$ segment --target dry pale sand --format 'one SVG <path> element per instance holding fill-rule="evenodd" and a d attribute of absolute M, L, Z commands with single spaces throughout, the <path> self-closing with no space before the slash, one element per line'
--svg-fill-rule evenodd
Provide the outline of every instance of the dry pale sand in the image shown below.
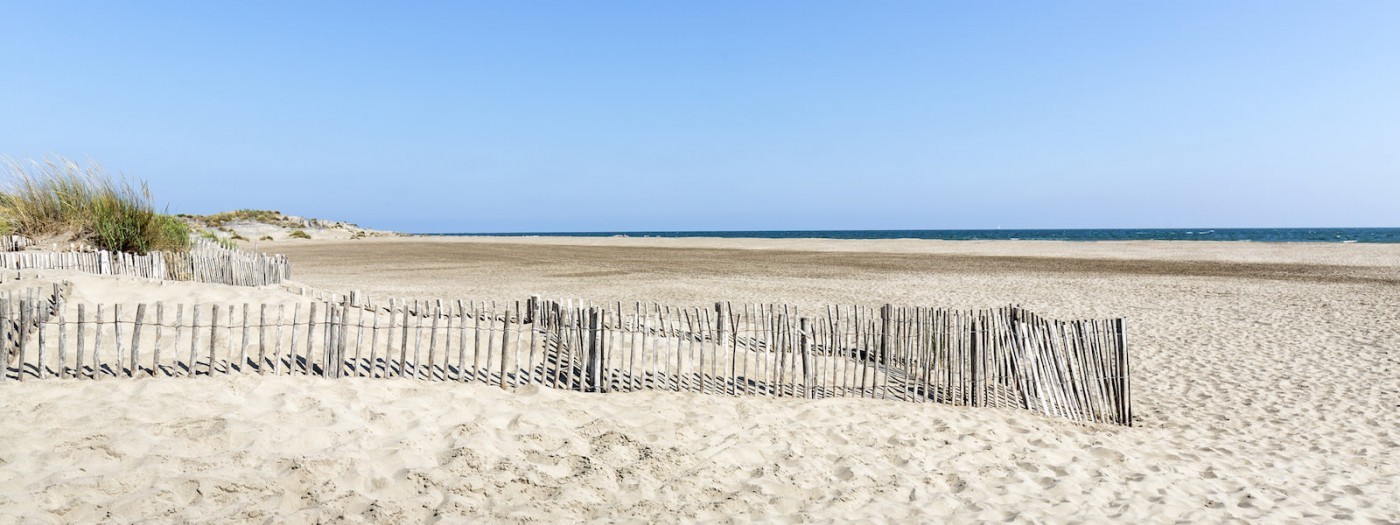
<path fill-rule="evenodd" d="M 291 255 L 298 280 L 313 286 L 385 296 L 513 300 L 536 294 L 608 301 L 646 299 L 697 305 L 718 300 L 877 304 L 886 302 L 971 308 L 1016 302 L 1054 316 L 1128 316 L 1138 422 L 1133 428 L 1080 425 L 1014 410 L 973 409 L 848 399 L 815 402 L 655 393 L 596 395 L 533 390 L 512 393 L 473 385 L 273 377 L 9 382 L 0 391 L 0 521 L 423 522 L 694 521 L 1079 522 L 1400 522 L 1400 246 L 1221 243 L 1101 243 L 874 241 L 756 241 L 700 239 L 402 239 L 268 244 Z M 72 291 L 92 301 L 132 293 L 160 296 L 175 288 L 82 281 Z M 209 294 L 284 294 L 202 286 L 198 293 Z"/>

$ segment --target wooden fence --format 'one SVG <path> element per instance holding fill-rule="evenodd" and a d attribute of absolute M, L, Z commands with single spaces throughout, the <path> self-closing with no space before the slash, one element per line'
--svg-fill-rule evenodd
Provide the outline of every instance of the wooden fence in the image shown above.
<path fill-rule="evenodd" d="M 5 235 L 0 237 L 0 252 L 9 252 L 23 250 L 34 244 L 32 240 L 26 237 L 15 235 Z"/>
<path fill-rule="evenodd" d="M 284 255 L 268 255 L 224 248 L 201 238 L 188 252 L 154 252 L 139 254 L 80 248 L 63 251 L 0 251 L 0 267 L 13 270 L 64 269 L 104 275 L 126 275 L 150 278 L 250 286 L 277 284 L 290 278 L 290 263 Z"/>
<path fill-rule="evenodd" d="M 222 305 L 198 304 L 66 305 L 58 288 L 44 295 L 19 290 L 13 298 L 0 298 L 0 320 L 8 360 L 0 381 L 51 377 L 89 379 L 143 376 L 195 377 L 216 374 L 249 373 L 481 382 L 507 389 L 529 384 L 586 392 L 669 390 L 721 395 L 751 395 L 804 398 L 857 397 L 973 406 L 1016 407 L 1077 421 L 1130 425 L 1132 420 L 1128 360 L 1122 319 L 1055 322 L 1017 307 L 972 311 L 909 307 L 834 307 L 804 312 L 790 306 L 717 304 L 714 308 L 676 308 L 642 303 L 602 305 L 532 300 L 511 303 L 442 301 L 369 305 L 355 293 L 338 302 Z"/>

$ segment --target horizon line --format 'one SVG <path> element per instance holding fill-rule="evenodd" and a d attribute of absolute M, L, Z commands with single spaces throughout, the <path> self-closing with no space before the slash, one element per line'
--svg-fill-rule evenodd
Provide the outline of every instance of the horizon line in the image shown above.
<path fill-rule="evenodd" d="M 785 232 L 905 232 L 972 231 L 1056 231 L 1129 230 L 1166 231 L 1177 230 L 1341 230 L 1364 229 L 1400 229 L 1400 226 L 1278 226 L 1256 227 L 1214 226 L 1199 226 L 1197 227 L 1079 227 L 1057 228 L 1036 227 L 958 228 L 911 228 L 889 229 L 856 228 L 848 229 L 749 229 L 739 230 L 717 229 L 677 230 L 578 230 L 572 231 L 562 230 L 548 231 L 544 230 L 522 231 L 469 232 L 403 232 L 413 235 L 519 235 L 637 233 L 762 233 Z"/>

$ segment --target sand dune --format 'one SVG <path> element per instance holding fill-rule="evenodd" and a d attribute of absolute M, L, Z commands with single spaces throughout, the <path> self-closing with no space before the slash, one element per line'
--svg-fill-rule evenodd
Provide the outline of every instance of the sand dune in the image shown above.
<path fill-rule="evenodd" d="M 1059 317 L 1128 316 L 1135 373 L 1136 427 L 1085 426 L 1019 411 L 845 399 L 810 401 L 652 393 L 594 395 L 530 389 L 517 392 L 460 384 L 269 377 L 27 382 L 0 384 L 0 521 L 416 522 L 433 520 L 491 522 L 625 521 L 1142 522 L 1400 522 L 1400 283 L 1399 246 L 1146 243 L 1115 250 L 1112 243 L 995 243 L 925 246 L 907 240 L 856 249 L 841 241 L 803 241 L 800 249 L 711 241 L 680 247 L 631 239 L 607 242 L 397 239 L 288 245 L 300 282 L 335 290 L 358 288 L 375 295 L 516 299 L 535 293 L 608 301 L 650 299 L 698 305 L 715 300 L 877 304 L 887 302 L 974 308 L 1015 302 Z M 84 282 L 73 291 L 93 300 L 124 295 L 125 285 Z M 193 294 L 251 293 L 207 285 Z"/>

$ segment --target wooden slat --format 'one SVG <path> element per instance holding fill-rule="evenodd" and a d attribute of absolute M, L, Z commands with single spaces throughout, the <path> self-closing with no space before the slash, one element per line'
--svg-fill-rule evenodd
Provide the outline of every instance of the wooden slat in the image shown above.
<path fill-rule="evenodd" d="M 19 304 L 20 312 L 19 316 L 20 322 L 18 328 L 17 374 L 16 379 L 21 382 L 24 381 L 24 369 L 27 353 L 28 333 L 32 318 L 31 309 L 31 301 L 22 298 Z"/>
<path fill-rule="evenodd" d="M 272 359 L 270 364 L 272 374 L 277 375 L 281 373 L 283 328 L 285 323 L 285 304 L 279 304 L 277 307 L 277 314 L 274 322 L 275 329 L 274 333 Z M 295 333 L 294 324 L 293 326 L 293 338 Z"/>
<path fill-rule="evenodd" d="M 59 377 L 65 379 L 70 377 L 69 369 L 67 367 L 67 335 L 66 308 L 60 305 L 58 311 L 58 347 L 57 351 L 58 355 L 58 371 Z M 5 326 L 4 318 L 0 316 L 0 327 Z M 0 375 L 4 375 L 3 366 L 0 366 Z"/>
<path fill-rule="evenodd" d="M 432 311 L 432 319 L 429 336 L 428 357 L 426 379 L 430 381 L 434 380 L 434 370 L 436 362 L 437 335 L 439 328 L 439 320 L 441 316 L 441 305 L 440 301 L 434 304 Z"/>
<path fill-rule="evenodd" d="M 395 338 L 395 330 L 397 323 L 397 309 L 399 306 L 396 299 L 391 299 L 389 303 L 388 318 L 389 326 L 388 324 L 385 345 L 385 349 L 383 361 L 383 372 L 381 376 L 386 378 L 397 375 L 392 367 L 393 359 L 393 355 L 392 351 Z"/>
<path fill-rule="evenodd" d="M 126 372 L 126 368 L 123 364 L 123 357 L 121 323 L 121 304 L 113 304 L 113 329 L 114 335 L 115 357 L 113 375 L 119 376 Z"/>
<path fill-rule="evenodd" d="M 130 362 L 131 370 L 129 376 L 133 377 L 139 374 L 139 363 L 140 339 L 141 331 L 147 309 L 147 304 L 141 303 L 137 305 L 132 331 L 131 348 L 131 358 Z"/>
<path fill-rule="evenodd" d="M 521 364 L 521 355 L 523 320 L 520 301 L 515 301 L 514 306 L 514 330 L 515 334 L 514 357 L 512 369 L 513 371 L 512 386 L 518 388 L 523 370 Z"/>
<path fill-rule="evenodd" d="M 421 347 L 423 323 L 424 313 L 427 307 L 426 303 L 421 304 L 417 301 L 414 302 L 414 321 L 415 326 L 414 335 L 414 346 L 412 370 L 411 377 L 416 379 L 421 377 L 422 372 Z"/>
<path fill-rule="evenodd" d="M 409 321 L 411 312 L 406 301 L 403 306 L 402 326 L 400 342 L 400 350 L 398 364 L 398 377 L 402 378 L 405 377 L 408 371 L 407 355 L 409 339 L 409 332 L 410 326 Z M 417 311 L 417 300 L 414 303 L 414 310 Z"/>
<path fill-rule="evenodd" d="M 48 312 L 48 307 L 44 305 L 44 309 L 40 314 L 39 318 L 36 320 L 37 326 L 36 330 L 37 334 L 37 356 L 35 371 L 35 376 L 39 379 L 43 379 L 47 378 L 46 371 L 46 357 L 47 349 L 46 332 Z M 47 300 L 43 302 L 47 305 Z M 21 361 L 21 368 L 23 364 Z"/>
<path fill-rule="evenodd" d="M 361 371 L 363 362 L 362 359 L 362 346 L 364 331 L 367 329 L 364 323 L 365 311 L 369 309 L 367 305 L 357 304 L 357 318 L 354 324 L 355 331 L 354 355 L 350 371 L 350 377 L 363 377 Z"/>
<path fill-rule="evenodd" d="M 193 378 L 196 374 L 196 370 L 198 342 L 200 305 L 196 302 L 191 309 L 192 320 L 191 323 L 191 333 L 187 377 Z"/>
<path fill-rule="evenodd" d="M 1116 340 L 1117 361 L 1119 365 L 1117 372 L 1120 378 L 1121 385 L 1120 389 L 1121 393 L 1118 424 L 1132 426 L 1132 415 L 1130 362 L 1128 350 L 1127 335 L 1124 320 L 1120 318 L 1112 321 Z"/>
<path fill-rule="evenodd" d="M 213 376 L 215 368 L 217 334 L 220 305 L 214 304 L 211 308 L 211 320 L 209 324 L 208 360 L 206 368 L 206 376 Z"/>
<path fill-rule="evenodd" d="M 258 346 L 257 363 L 256 368 L 259 375 L 266 375 L 268 365 L 266 332 L 268 320 L 267 317 L 267 304 L 261 304 L 259 307 L 258 330 Z"/>
<path fill-rule="evenodd" d="M 530 384 L 535 382 L 535 366 L 538 350 L 538 342 L 540 330 L 541 317 L 539 296 L 534 296 L 528 303 L 530 330 L 531 329 L 528 355 L 526 366 L 526 383 Z"/>
<path fill-rule="evenodd" d="M 104 322 L 103 309 L 103 305 L 99 303 L 95 309 L 95 323 L 92 352 L 93 372 L 93 379 L 98 380 L 102 379 L 102 363 L 100 354 L 102 330 Z"/>
<path fill-rule="evenodd" d="M 313 358 L 313 338 L 315 331 L 317 320 L 317 316 L 318 302 L 311 302 L 309 308 L 309 313 L 307 317 L 307 328 L 305 334 L 305 354 L 302 360 L 302 375 L 313 375 Z"/>
<path fill-rule="evenodd" d="M 481 372 L 482 326 L 482 317 L 481 306 L 474 301 L 472 303 L 474 332 L 473 359 L 473 363 L 472 374 L 474 379 L 482 377 Z M 483 381 L 489 383 L 489 373 L 487 378 L 483 378 Z"/>
<path fill-rule="evenodd" d="M 510 316 L 508 307 L 506 307 L 501 317 L 502 321 L 500 355 L 500 369 L 499 386 L 503 389 L 507 389 L 506 370 L 506 365 L 509 340 Z"/>
<path fill-rule="evenodd" d="M 248 354 L 247 350 L 249 345 L 250 327 L 250 306 L 247 302 L 242 304 L 242 331 L 239 348 L 238 369 L 239 373 L 245 373 L 248 365 Z"/>
<path fill-rule="evenodd" d="M 455 307 L 458 318 L 458 355 L 457 360 L 458 364 L 456 380 L 460 382 L 468 380 L 468 376 L 466 356 L 466 342 L 467 338 L 466 334 L 468 313 L 465 305 L 462 300 L 456 300 Z"/>
<path fill-rule="evenodd" d="M 161 348 L 163 341 L 164 303 L 159 301 L 156 305 L 155 342 L 152 351 L 152 365 L 150 369 L 150 375 L 155 378 L 160 372 L 161 352 Z"/>
<path fill-rule="evenodd" d="M 377 345 L 379 340 L 380 324 L 379 310 L 375 307 L 372 311 L 372 324 L 371 339 L 369 347 L 369 360 L 367 373 L 367 377 L 376 378 L 375 371 L 378 367 L 378 358 Z M 387 362 L 384 371 L 379 377 L 387 377 Z M 387 360 L 388 353 L 386 349 L 385 355 Z M 390 310 L 390 318 L 392 318 L 392 310 Z"/>

